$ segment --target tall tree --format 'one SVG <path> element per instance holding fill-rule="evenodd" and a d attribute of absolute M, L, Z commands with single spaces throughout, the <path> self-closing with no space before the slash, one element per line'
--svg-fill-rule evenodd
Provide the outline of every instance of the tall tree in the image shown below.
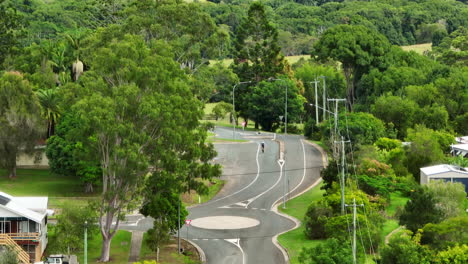
<path fill-rule="evenodd" d="M 426 224 L 429 223 L 438 223 L 443 220 L 443 212 L 437 205 L 438 201 L 435 199 L 434 194 L 427 189 L 427 187 L 423 187 L 416 190 L 411 194 L 410 199 L 406 204 L 403 211 L 399 217 L 399 221 L 400 225 L 405 225 L 407 229 L 412 230 L 410 231 L 415 232 Z"/>
<path fill-rule="evenodd" d="M 141 192 L 144 186 L 144 181 L 150 171 L 169 173 L 178 180 L 177 190 L 188 190 L 201 188 L 202 183 L 195 179 L 202 177 L 209 178 L 220 174 L 219 166 L 210 165 L 209 161 L 215 156 L 213 146 L 205 143 L 207 135 L 206 128 L 200 126 L 203 104 L 195 98 L 188 85 L 187 78 L 163 43 L 153 43 L 150 49 L 141 36 L 118 34 L 115 27 L 100 30 L 89 40 L 90 46 L 101 46 L 88 54 L 90 70 L 81 77 L 80 82 L 88 91 L 71 109 L 77 113 L 80 126 L 68 131 L 79 136 L 84 147 L 95 151 L 100 161 L 102 172 L 103 193 L 99 208 L 99 217 L 100 229 L 103 240 L 100 261 L 109 262 L 111 241 L 119 227 L 119 218 L 129 210 L 135 209 L 141 199 Z"/>
<path fill-rule="evenodd" d="M 288 65 L 284 57 L 281 52 L 281 48 L 278 44 L 278 34 L 277 30 L 269 21 L 265 10 L 265 6 L 260 2 L 257 1 L 252 3 L 248 11 L 248 15 L 237 29 L 234 42 L 234 61 L 232 66 L 241 81 L 253 81 L 258 82 L 265 79 L 283 74 L 288 73 Z"/>
<path fill-rule="evenodd" d="M 0 167 L 4 168 L 8 170 L 9 178 L 16 178 L 16 160 L 19 154 L 23 153 L 28 154 L 32 154 L 39 138 L 43 130 L 43 126 L 42 121 L 39 116 L 40 110 L 40 105 L 36 95 L 35 95 L 29 82 L 23 79 L 23 76 L 17 72 L 6 72 L 0 78 Z"/>
<path fill-rule="evenodd" d="M 355 88 L 357 83 L 363 74 L 369 72 L 371 67 L 375 67 L 383 69 L 386 67 L 384 56 L 390 49 L 390 45 L 387 39 L 382 35 L 363 26 L 343 25 L 338 25 L 326 31 L 314 46 L 312 55 L 321 61 L 326 61 L 331 58 L 332 59 L 341 62 L 347 85 L 347 104 L 351 110 L 356 98 L 355 93 Z"/>
<path fill-rule="evenodd" d="M 264 81 L 253 87 L 248 102 L 248 116 L 257 123 L 259 123 L 264 130 L 270 131 L 275 128 L 279 127 L 279 124 L 284 120 L 280 120 L 279 116 L 285 116 L 285 110 L 287 111 L 288 120 L 292 122 L 298 121 L 301 114 L 303 113 L 305 98 L 299 94 L 298 90 L 293 81 L 289 80 L 270 82 Z M 286 104 L 285 99 L 287 102 L 287 110 L 285 108 Z M 286 98 L 286 89 L 287 91 L 287 99 Z"/>
<path fill-rule="evenodd" d="M 19 31 L 22 26 L 22 17 L 12 5 L 5 0 L 0 0 L 0 66 L 9 54 L 13 46 L 17 44 L 18 39 L 17 39 Z"/>

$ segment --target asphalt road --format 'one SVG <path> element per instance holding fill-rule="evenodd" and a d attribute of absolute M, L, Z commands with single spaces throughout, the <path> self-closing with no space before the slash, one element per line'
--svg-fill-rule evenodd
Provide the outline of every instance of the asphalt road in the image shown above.
<path fill-rule="evenodd" d="M 291 135 L 277 135 L 277 140 L 284 142 L 284 166 L 282 171 L 278 162 L 280 158 L 280 145 L 278 141 L 273 140 L 273 134 L 258 134 L 254 132 L 240 131 L 236 130 L 235 138 L 249 139 L 249 143 L 232 143 L 214 144 L 219 156 L 213 161 L 220 164 L 224 167 L 221 179 L 226 180 L 224 188 L 209 202 L 190 208 L 188 219 L 192 219 L 194 224 L 200 222 L 206 217 L 215 217 L 213 223 L 205 229 L 192 225 L 184 225 L 180 231 L 181 237 L 198 245 L 205 252 L 207 264 L 279 264 L 286 263 L 285 255 L 273 242 L 273 237 L 296 226 L 293 221 L 278 214 L 273 209 L 275 204 L 282 201 L 284 194 L 289 198 L 305 190 L 319 179 L 319 172 L 323 165 L 321 153 L 309 144 L 303 142 L 302 137 Z M 127 217 L 127 222 L 122 223 L 121 228 L 129 230 L 145 230 L 152 227 L 152 220 L 136 215 Z M 260 224 L 245 228 L 231 228 L 228 222 L 216 220 L 221 216 L 229 216 L 244 217 Z M 216 128 L 215 133 L 219 138 L 233 138 L 232 129 L 225 128 Z M 265 152 L 261 153 L 260 144 L 263 140 L 265 144 Z M 235 224 L 242 224 L 241 220 Z"/>

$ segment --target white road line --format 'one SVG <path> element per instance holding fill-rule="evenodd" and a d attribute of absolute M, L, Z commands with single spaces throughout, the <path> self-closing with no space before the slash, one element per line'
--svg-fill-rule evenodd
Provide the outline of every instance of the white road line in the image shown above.
<path fill-rule="evenodd" d="M 242 263 L 245 264 L 246 264 L 245 254 L 241 246 L 240 245 L 240 239 L 238 238 L 236 239 L 225 239 L 226 241 L 231 243 L 237 246 L 240 250 L 242 254 Z"/>
<path fill-rule="evenodd" d="M 248 185 L 241 189 L 229 195 L 222 197 L 218 199 L 206 202 L 204 205 L 213 203 L 227 198 L 237 194 L 245 190 L 255 183 L 258 179 L 260 174 L 260 170 L 259 159 L 258 160 L 260 149 L 260 144 L 258 144 L 257 149 L 256 157 L 257 169 L 257 174 L 254 180 L 248 184 Z"/>
<path fill-rule="evenodd" d="M 273 184 L 270 188 L 256 196 L 247 200 L 248 202 L 246 206 L 247 206 L 257 199 L 264 195 L 265 194 L 270 191 L 274 188 L 280 183 L 283 176 L 283 173 L 281 169 L 280 171 L 280 176 L 277 180 L 274 185 Z"/>
<path fill-rule="evenodd" d="M 252 208 L 253 210 L 257 210 L 259 208 Z"/>

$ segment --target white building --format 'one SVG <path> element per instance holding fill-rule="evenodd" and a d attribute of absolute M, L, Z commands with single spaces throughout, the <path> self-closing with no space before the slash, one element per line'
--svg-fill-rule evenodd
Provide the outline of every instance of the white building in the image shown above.
<path fill-rule="evenodd" d="M 465 190 L 468 194 L 468 168 L 463 168 L 456 166 L 444 164 L 438 165 L 428 167 L 420 168 L 420 184 L 426 184 L 433 180 L 441 180 L 453 182 L 460 182 L 465 185 Z"/>
<path fill-rule="evenodd" d="M 0 246 L 9 246 L 14 248 L 18 254 L 18 258 L 22 264 L 25 264 L 40 261 L 48 242 L 47 235 L 47 217 L 54 212 L 47 209 L 48 201 L 48 197 L 14 197 L 3 192 L 0 192 Z"/>

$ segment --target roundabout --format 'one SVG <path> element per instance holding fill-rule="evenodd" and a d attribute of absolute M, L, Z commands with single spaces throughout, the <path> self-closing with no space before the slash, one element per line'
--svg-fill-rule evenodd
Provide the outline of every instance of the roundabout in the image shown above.
<path fill-rule="evenodd" d="M 229 229 L 231 230 L 236 229 L 242 229 L 257 226 L 260 224 L 260 221 L 252 218 L 236 216 L 212 216 L 210 217 L 205 217 L 199 218 L 192 220 L 191 224 L 192 226 L 204 229 L 226 230 Z"/>

